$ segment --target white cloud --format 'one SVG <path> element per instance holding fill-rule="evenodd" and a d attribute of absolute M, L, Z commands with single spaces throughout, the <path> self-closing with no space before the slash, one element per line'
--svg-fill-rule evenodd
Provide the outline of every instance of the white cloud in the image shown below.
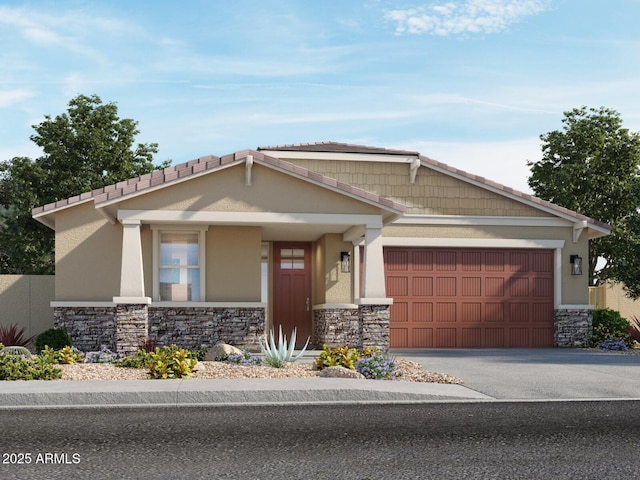
<path fill-rule="evenodd" d="M 35 94 L 33 91 L 26 89 L 17 89 L 15 90 L 0 91 L 0 107 L 5 107 L 13 105 L 20 102 L 25 99 L 35 96 Z"/>
<path fill-rule="evenodd" d="M 423 34 L 427 33 L 438 36 L 444 36 L 473 33 L 494 33 L 506 29 L 509 25 L 517 22 L 525 17 L 537 14 L 545 10 L 547 1 L 543 0 L 467 0 L 463 2 L 450 2 L 435 4 L 431 4 L 415 8 L 400 10 L 391 10 L 386 13 L 386 18 L 396 23 L 396 34 Z"/>
<path fill-rule="evenodd" d="M 418 151 L 428 157 L 471 174 L 481 176 L 487 179 L 525 193 L 532 193 L 528 185 L 527 180 L 530 174 L 530 169 L 527 165 L 527 161 L 538 161 L 541 156 L 540 140 L 536 137 L 480 142 L 428 142 L 423 141 L 411 142 L 405 142 L 400 145 L 384 145 L 389 148 L 399 148 Z"/>

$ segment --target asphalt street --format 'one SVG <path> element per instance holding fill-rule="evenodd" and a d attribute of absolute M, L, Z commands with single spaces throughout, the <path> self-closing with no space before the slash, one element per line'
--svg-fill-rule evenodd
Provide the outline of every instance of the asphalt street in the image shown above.
<path fill-rule="evenodd" d="M 640 470 L 640 402 L 635 401 L 581 402 L 520 402 L 438 403 L 414 405 L 317 405 L 202 407 L 73 408 L 0 410 L 2 464 L 0 468 L 1 479 L 121 479 L 125 478 L 166 479 L 326 479 L 347 478 L 356 480 L 393 479 L 567 479 L 637 478 Z"/>

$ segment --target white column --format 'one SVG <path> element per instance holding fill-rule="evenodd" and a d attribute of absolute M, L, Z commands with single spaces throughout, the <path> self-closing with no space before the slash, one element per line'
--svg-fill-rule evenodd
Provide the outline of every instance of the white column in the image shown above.
<path fill-rule="evenodd" d="M 362 297 L 359 303 L 374 304 L 390 304 L 392 299 L 388 299 L 386 295 L 383 251 L 382 230 L 381 226 L 377 226 L 367 225 L 365 231 L 365 244 L 364 249 L 363 276 Z"/>
<path fill-rule="evenodd" d="M 123 231 L 122 244 L 121 276 L 120 287 L 120 296 L 113 298 L 114 303 L 125 304 L 149 304 L 151 299 L 145 296 L 142 251 L 140 232 L 141 220 L 122 220 Z"/>

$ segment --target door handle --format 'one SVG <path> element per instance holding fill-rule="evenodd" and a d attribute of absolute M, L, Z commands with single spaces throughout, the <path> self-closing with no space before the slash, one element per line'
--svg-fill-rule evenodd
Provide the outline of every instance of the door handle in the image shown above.
<path fill-rule="evenodd" d="M 308 296 L 306 299 L 306 310 L 309 311 L 310 305 L 310 300 Z"/>

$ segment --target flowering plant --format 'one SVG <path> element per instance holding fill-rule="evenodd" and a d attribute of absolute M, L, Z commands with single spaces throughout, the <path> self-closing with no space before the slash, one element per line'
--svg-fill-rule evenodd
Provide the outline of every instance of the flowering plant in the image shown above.
<path fill-rule="evenodd" d="M 123 354 L 114 352 L 103 345 L 99 351 L 86 352 L 85 357 L 84 363 L 116 363 L 123 358 Z"/>
<path fill-rule="evenodd" d="M 628 350 L 627 344 L 623 340 L 615 339 L 607 339 L 602 342 L 598 344 L 597 348 L 600 350 L 626 351 Z"/>
<path fill-rule="evenodd" d="M 360 373 L 366 378 L 371 379 L 389 379 L 393 380 L 402 375 L 402 372 L 398 371 L 396 362 L 386 357 L 381 353 L 374 353 L 373 355 L 359 358 L 355 364 L 355 370 Z"/>
<path fill-rule="evenodd" d="M 259 365 L 263 365 L 263 358 L 259 356 L 253 354 L 245 350 L 238 354 L 232 354 L 227 357 L 226 362 L 231 363 L 238 364 L 244 366 Z"/>

